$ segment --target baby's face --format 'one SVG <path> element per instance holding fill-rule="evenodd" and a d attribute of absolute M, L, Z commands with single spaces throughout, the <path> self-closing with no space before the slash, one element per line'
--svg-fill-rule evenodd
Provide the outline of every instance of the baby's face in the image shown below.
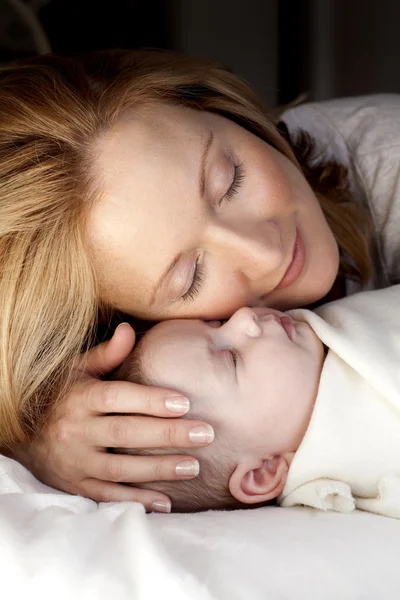
<path fill-rule="evenodd" d="M 224 441 L 241 452 L 269 452 L 280 454 L 296 451 L 304 435 L 310 419 L 317 393 L 324 355 L 323 346 L 313 331 L 306 323 L 293 320 L 288 314 L 266 308 L 241 308 L 225 323 L 194 320 L 173 320 L 160 323 L 152 329 L 143 341 L 142 365 L 145 376 L 154 384 L 175 389 L 186 394 L 197 412 L 214 426 L 217 436 L 224 436 Z"/>

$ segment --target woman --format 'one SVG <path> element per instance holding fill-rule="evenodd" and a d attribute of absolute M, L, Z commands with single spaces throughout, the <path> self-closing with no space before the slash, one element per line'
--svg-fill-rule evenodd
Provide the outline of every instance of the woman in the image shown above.
<path fill-rule="evenodd" d="M 0 122 L 1 282 L 1 364 L 0 443 L 5 453 L 19 460 L 43 481 L 63 490 L 100 500 L 137 500 L 149 510 L 169 511 L 169 499 L 159 493 L 119 484 L 196 476 L 195 464 L 188 456 L 136 457 L 107 453 L 109 447 L 187 447 L 212 443 L 213 431 L 206 423 L 175 419 L 188 411 L 188 401 L 175 391 L 102 380 L 102 376 L 116 368 L 134 347 L 134 333 L 129 324 L 119 326 L 110 340 L 97 345 L 96 329 L 131 317 L 151 321 L 178 317 L 226 318 L 242 305 L 266 305 L 283 309 L 323 302 L 366 287 L 389 285 L 398 277 L 395 264 L 389 273 L 389 258 L 379 255 L 380 242 L 376 228 L 369 237 L 370 214 L 354 153 L 339 130 L 332 139 L 325 133 L 336 129 L 321 126 L 327 119 L 309 104 L 288 111 L 278 129 L 268 117 L 260 100 L 244 83 L 214 63 L 157 51 L 113 51 L 68 59 L 48 55 L 0 71 Z M 299 130 L 298 116 L 322 138 L 318 148 Z M 353 110 L 338 103 L 329 114 L 341 113 Z M 291 143 L 288 127 L 298 134 Z M 373 101 L 370 110 L 380 113 Z M 336 163 L 335 153 L 346 166 Z"/>

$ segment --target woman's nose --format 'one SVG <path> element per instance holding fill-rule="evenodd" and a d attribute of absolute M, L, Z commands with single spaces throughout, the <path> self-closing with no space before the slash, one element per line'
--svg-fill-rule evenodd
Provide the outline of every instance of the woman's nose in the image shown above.
<path fill-rule="evenodd" d="M 271 221 L 256 225 L 252 224 L 248 225 L 244 223 L 238 224 L 213 224 L 208 231 L 208 242 L 217 256 L 225 261 L 235 270 L 241 273 L 250 280 L 255 281 L 260 280 L 279 267 L 283 259 L 282 245 L 279 227 Z"/>
<path fill-rule="evenodd" d="M 259 337 L 262 331 L 257 314 L 252 309 L 247 307 L 244 307 L 237 310 L 232 317 L 221 326 L 220 331 L 227 333 L 232 337 L 237 338 L 237 336 L 255 337 Z"/>

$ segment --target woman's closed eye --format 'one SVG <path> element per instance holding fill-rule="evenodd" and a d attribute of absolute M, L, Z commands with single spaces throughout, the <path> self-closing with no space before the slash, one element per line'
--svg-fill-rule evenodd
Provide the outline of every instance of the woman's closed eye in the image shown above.
<path fill-rule="evenodd" d="M 231 201 L 238 192 L 243 182 L 245 176 L 244 171 L 243 162 L 239 164 L 233 164 L 234 168 L 233 179 L 229 188 L 225 194 L 219 202 L 219 206 L 226 200 Z"/>
<path fill-rule="evenodd" d="M 204 279 L 204 267 L 200 263 L 200 257 L 197 257 L 192 282 L 188 290 L 182 295 L 181 299 L 182 301 L 193 300 L 198 294 Z M 236 193 L 237 194 L 243 182 L 245 176 L 243 162 L 239 164 L 234 164 L 234 173 L 232 182 L 229 188 L 219 203 L 219 207 L 225 200 L 231 201 Z"/>
<path fill-rule="evenodd" d="M 181 297 L 182 301 L 193 300 L 197 295 L 201 287 L 203 281 L 204 271 L 204 267 L 200 263 L 200 256 L 198 256 L 195 264 L 192 282 L 188 290 Z"/>

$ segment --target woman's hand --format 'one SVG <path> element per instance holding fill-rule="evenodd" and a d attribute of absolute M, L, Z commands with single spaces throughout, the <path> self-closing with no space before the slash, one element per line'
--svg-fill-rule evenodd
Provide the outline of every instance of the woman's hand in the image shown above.
<path fill-rule="evenodd" d="M 97 501 L 140 501 L 148 511 L 155 510 L 168 513 L 170 506 L 169 498 L 161 493 L 124 485 L 117 482 L 136 483 L 154 481 L 193 478 L 198 472 L 198 461 L 186 455 L 136 456 L 108 453 L 106 448 L 156 448 L 165 447 L 184 448 L 204 446 L 213 441 L 213 429 L 204 422 L 175 418 L 185 414 L 189 408 L 189 402 L 174 390 L 144 386 L 122 381 L 101 381 L 98 377 L 115 369 L 129 354 L 135 344 L 135 333 L 128 323 L 119 326 L 111 339 L 93 348 L 85 359 L 81 357 L 77 365 L 76 382 L 70 392 L 53 411 L 41 436 L 29 445 L 15 447 L 10 455 L 28 468 L 38 479 L 51 486 L 70 493 L 84 496 Z M 126 412 L 152 416 L 127 416 Z"/>

